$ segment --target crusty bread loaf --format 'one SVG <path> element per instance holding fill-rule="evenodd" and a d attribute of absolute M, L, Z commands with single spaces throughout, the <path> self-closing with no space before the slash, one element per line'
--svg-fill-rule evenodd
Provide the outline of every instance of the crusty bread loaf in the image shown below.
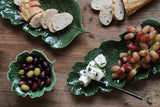
<path fill-rule="evenodd" d="M 41 20 L 40 21 L 41 24 L 44 29 L 48 29 L 48 24 L 49 24 L 52 17 L 56 15 L 55 14 L 59 13 L 58 12 L 58 10 L 54 9 L 50 9 L 46 10 L 43 14 L 43 16 Z"/>
<path fill-rule="evenodd" d="M 121 0 L 113 0 L 112 10 L 113 16 L 115 20 L 123 20 L 124 18 L 124 13 L 125 15 L 123 3 Z"/>
<path fill-rule="evenodd" d="M 18 7 L 20 5 L 23 0 L 14 0 L 14 5 L 15 3 Z"/>
<path fill-rule="evenodd" d="M 112 0 L 92 0 L 91 4 L 91 8 L 95 10 L 101 10 L 103 7 L 105 5 L 112 2 Z"/>
<path fill-rule="evenodd" d="M 72 23 L 73 19 L 73 16 L 71 14 L 67 13 L 64 12 L 64 13 L 57 14 L 55 15 L 52 23 L 53 23 L 53 27 L 55 31 L 59 31 L 62 30 Z"/>
<path fill-rule="evenodd" d="M 49 27 L 50 32 L 55 33 L 56 32 L 53 27 L 53 25 L 54 15 L 51 19 L 49 24 L 48 25 L 48 29 Z"/>
<path fill-rule="evenodd" d="M 43 12 L 42 12 L 40 13 L 39 13 L 33 16 L 30 21 L 29 25 L 34 28 L 37 28 L 41 26 L 40 20 L 41 20 Z"/>
<path fill-rule="evenodd" d="M 33 16 L 39 13 L 43 12 L 43 9 L 42 9 L 38 7 L 31 7 L 29 8 L 22 8 L 22 10 L 20 14 L 20 15 L 24 20 L 28 22 Z"/>
<path fill-rule="evenodd" d="M 112 3 L 107 3 L 109 4 L 104 5 L 102 10 L 101 10 L 99 14 L 99 18 L 100 22 L 104 25 L 109 25 L 112 21 L 113 17 L 112 10 Z"/>
<path fill-rule="evenodd" d="M 125 8 L 126 12 L 128 16 L 134 13 L 139 9 L 145 5 L 152 1 L 153 0 L 123 0 L 123 1 Z"/>

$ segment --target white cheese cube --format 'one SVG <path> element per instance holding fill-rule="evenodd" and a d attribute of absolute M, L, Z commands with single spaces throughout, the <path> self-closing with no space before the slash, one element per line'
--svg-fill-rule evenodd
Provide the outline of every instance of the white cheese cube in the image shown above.
<path fill-rule="evenodd" d="M 97 74 L 96 69 L 95 67 L 88 67 L 87 73 L 88 77 L 94 80 L 95 80 Z"/>
<path fill-rule="evenodd" d="M 100 81 L 104 76 L 105 78 L 105 72 L 102 70 L 104 69 L 96 68 L 96 72 L 97 72 L 95 80 L 98 81 Z"/>
<path fill-rule="evenodd" d="M 86 69 L 85 71 L 84 69 L 80 71 L 80 76 L 83 75 L 87 75 Z"/>
<path fill-rule="evenodd" d="M 106 59 L 103 54 L 100 54 L 94 59 L 97 64 L 102 68 L 105 67 L 107 63 Z"/>
<path fill-rule="evenodd" d="M 88 76 L 84 75 L 81 75 L 79 79 L 79 82 L 82 86 L 87 87 L 87 86 L 91 81 L 90 77 L 89 79 Z"/>

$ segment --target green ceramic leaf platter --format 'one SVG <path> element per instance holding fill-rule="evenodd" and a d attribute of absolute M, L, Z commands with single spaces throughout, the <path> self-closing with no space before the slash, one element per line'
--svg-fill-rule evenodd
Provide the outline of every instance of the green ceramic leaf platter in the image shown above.
<path fill-rule="evenodd" d="M 53 87 L 54 86 L 56 81 L 56 77 L 53 69 L 55 68 L 53 67 L 55 62 L 56 61 L 51 62 L 44 54 L 43 52 L 36 50 L 32 50 L 32 52 L 30 53 L 27 51 L 25 51 L 21 53 L 18 56 L 17 54 L 16 61 L 11 62 L 9 66 L 9 70 L 7 74 L 7 77 L 8 79 L 12 84 L 11 90 L 17 94 L 18 95 L 22 95 L 20 96 L 26 97 L 28 95 L 32 98 L 41 97 L 44 93 L 46 91 L 51 91 Z M 23 92 L 18 84 L 20 81 L 21 80 L 18 72 L 20 70 L 21 64 L 25 62 L 26 57 L 30 55 L 34 57 L 35 56 L 36 56 L 44 58 L 44 60 L 46 60 L 49 64 L 50 69 L 51 67 L 51 79 L 52 81 L 50 86 L 46 87 L 45 87 L 42 89 L 40 90 L 39 88 L 36 92 L 32 92 L 31 90 L 27 92 Z"/>
<path fill-rule="evenodd" d="M 103 92 L 111 92 L 112 90 L 112 88 L 104 86 L 104 85 L 95 81 L 92 81 L 87 87 L 83 87 L 79 84 L 78 80 L 79 76 L 78 72 L 86 67 L 88 63 L 92 60 L 99 54 L 103 54 L 107 60 L 107 66 L 105 67 L 106 71 L 106 75 L 102 80 L 102 81 L 106 81 L 113 85 L 121 88 L 124 87 L 125 83 L 126 83 L 126 79 L 122 81 L 118 80 L 113 80 L 111 77 L 112 71 L 109 69 L 114 65 L 115 65 L 120 58 L 119 59 L 119 54 L 122 52 L 126 52 L 128 51 L 127 42 L 128 41 L 124 40 L 124 37 L 127 32 L 127 31 L 123 33 L 118 36 L 122 39 L 120 41 L 110 40 L 106 41 L 102 43 L 101 44 L 99 48 L 95 48 L 88 52 L 88 53 L 85 57 L 85 62 L 76 62 L 73 67 L 73 71 L 70 72 L 68 76 L 67 83 L 69 86 L 73 86 L 71 90 L 71 92 L 75 94 L 76 95 L 80 95 L 84 94 L 86 96 L 90 96 L 95 94 L 98 90 L 99 89 Z M 148 70 L 141 69 L 138 73 L 132 80 L 132 82 L 135 82 L 139 80 L 147 78 L 149 76 L 149 72 L 151 71 L 155 74 L 158 72 L 160 72 L 160 65 L 158 64 L 152 64 L 152 68 Z M 143 26 L 148 25 L 154 26 L 157 31 L 160 32 L 160 23 L 157 21 L 153 19 L 147 19 L 143 21 L 142 21 L 141 25 Z"/>
<path fill-rule="evenodd" d="M 31 34 L 33 37 L 37 37 L 41 35 L 43 40 L 47 43 L 53 48 L 58 49 L 63 48 L 69 45 L 75 37 L 76 38 L 79 34 L 83 33 L 87 33 L 89 31 L 84 30 L 82 25 L 81 10 L 79 3 L 73 0 L 39 0 L 41 4 L 41 8 L 45 10 L 53 8 L 57 9 L 59 12 L 60 13 L 65 12 L 69 12 L 73 17 L 74 18 L 72 24 L 63 30 L 56 33 L 52 33 L 48 30 L 46 30 L 41 27 L 36 29 L 29 26 L 27 22 L 24 22 L 22 18 L 19 16 L 20 10 L 19 12 L 19 7 L 14 4 L 13 0 L 1 0 L 0 3 L 0 14 L 1 14 L 3 18 L 9 19 L 13 25 L 18 25 L 23 24 L 23 25 L 22 29 L 27 32 Z"/>

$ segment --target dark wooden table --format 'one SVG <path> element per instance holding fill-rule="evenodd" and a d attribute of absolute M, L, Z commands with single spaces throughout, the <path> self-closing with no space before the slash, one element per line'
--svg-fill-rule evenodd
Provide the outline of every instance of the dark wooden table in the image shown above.
<path fill-rule="evenodd" d="M 41 40 L 41 37 L 35 38 L 28 34 L 22 30 L 22 26 L 17 26 L 11 25 L 10 21 L 5 19 L 0 18 L 0 107 L 20 107 L 25 106 L 29 107 L 33 106 L 34 107 L 38 106 L 47 107 L 82 107 L 80 106 L 87 107 L 139 107 L 160 107 L 160 74 L 154 75 L 152 73 L 148 79 L 142 80 L 133 84 L 128 82 L 124 88 L 130 91 L 139 95 L 143 96 L 143 100 L 139 100 L 133 97 L 120 92 L 114 89 L 111 93 L 103 93 L 99 92 L 94 95 L 90 97 L 80 96 L 73 95 L 70 91 L 72 88 L 66 85 L 66 81 L 68 74 L 72 69 L 73 64 L 77 61 L 84 61 L 84 57 L 88 51 L 95 47 L 99 47 L 100 43 L 106 40 L 112 39 L 119 40 L 118 36 L 122 31 L 123 33 L 128 25 L 134 25 L 138 24 L 143 20 L 149 18 L 153 18 L 160 21 L 160 0 L 153 0 L 153 2 L 144 7 L 131 16 L 129 17 L 125 16 L 125 20 L 119 22 L 113 21 L 109 27 L 103 27 L 100 23 L 98 17 L 98 12 L 93 11 L 90 6 L 91 0 L 76 0 L 80 3 L 82 12 L 82 20 L 84 28 L 90 31 L 90 33 L 84 34 L 79 35 L 70 45 L 63 49 L 57 50 L 53 49 L 48 45 Z M 15 94 L 15 93 L 11 91 L 11 83 L 7 79 L 7 73 L 9 69 L 8 67 L 11 61 L 14 61 L 17 54 L 18 54 L 25 50 L 31 51 L 33 49 L 37 49 L 43 51 L 47 55 L 50 60 L 54 60 L 56 61 L 55 65 L 55 69 L 57 80 L 56 84 L 53 88 L 51 92 L 47 92 L 40 98 L 31 99 L 28 97 L 24 98 Z M 147 103 L 147 98 L 149 97 L 152 102 L 152 105 Z"/>

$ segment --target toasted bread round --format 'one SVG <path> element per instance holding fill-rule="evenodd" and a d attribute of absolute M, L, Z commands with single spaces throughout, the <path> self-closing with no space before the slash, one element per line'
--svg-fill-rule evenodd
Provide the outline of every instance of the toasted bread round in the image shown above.
<path fill-rule="evenodd" d="M 113 14 L 115 20 L 123 20 L 124 18 L 124 13 L 125 15 L 124 8 L 123 4 L 121 0 L 113 0 L 112 10 Z"/>
<path fill-rule="evenodd" d="M 71 14 L 67 13 L 59 13 L 61 14 L 56 14 L 53 20 L 53 26 L 54 30 L 58 31 L 62 30 L 72 23 L 73 20 L 73 16 Z"/>
<path fill-rule="evenodd" d="M 23 0 L 20 5 L 19 9 L 22 11 L 23 8 L 38 7 L 39 7 L 42 5 L 37 1 L 32 0 L 34 1 L 29 0 L 31 1 L 25 0 Z"/>
<path fill-rule="evenodd" d="M 51 19 L 49 24 L 48 25 L 48 29 L 49 27 L 50 32 L 55 33 L 56 32 L 53 27 L 53 25 L 54 15 Z"/>
<path fill-rule="evenodd" d="M 40 20 L 41 20 L 43 12 L 42 12 L 40 13 L 39 13 L 32 17 L 30 21 L 29 25 L 34 28 L 37 28 L 41 26 Z"/>
<path fill-rule="evenodd" d="M 109 4 L 103 6 L 103 8 L 100 12 L 99 16 L 100 22 L 104 25 L 109 25 L 112 21 L 113 17 L 112 10 L 112 4 L 109 3 Z"/>
<path fill-rule="evenodd" d="M 42 9 L 38 7 L 32 7 L 28 8 L 22 8 L 22 13 L 21 11 L 20 15 L 24 20 L 28 22 L 28 20 L 29 22 L 31 18 L 35 15 L 39 13 L 43 12 L 43 9 Z"/>
<path fill-rule="evenodd" d="M 46 10 L 43 14 L 43 16 L 41 20 L 40 21 L 41 24 L 44 29 L 48 29 L 48 25 L 50 22 L 51 18 L 57 14 L 58 12 L 58 10 L 54 9 L 50 9 Z"/>
<path fill-rule="evenodd" d="M 112 0 L 92 0 L 91 4 L 91 8 L 95 10 L 99 10 L 103 9 L 103 6 L 107 4 L 112 2 Z"/>

